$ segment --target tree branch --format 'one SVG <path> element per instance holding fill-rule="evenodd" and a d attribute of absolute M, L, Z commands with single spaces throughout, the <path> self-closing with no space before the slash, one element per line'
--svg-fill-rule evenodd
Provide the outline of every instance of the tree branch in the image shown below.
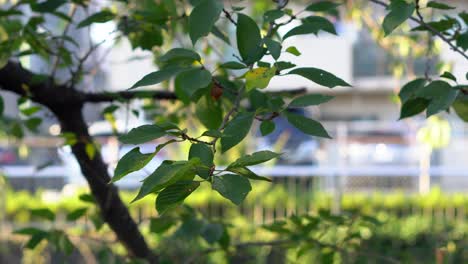
<path fill-rule="evenodd" d="M 80 93 L 80 98 L 81 102 L 86 103 L 97 103 L 119 101 L 127 101 L 135 99 L 144 99 L 167 100 L 178 100 L 176 94 L 170 91 L 152 90 L 143 90 L 139 91 L 126 91 L 114 92 L 92 93 Z M 287 95 L 291 96 L 306 93 L 307 89 L 303 87 L 299 88 L 285 90 L 269 91 L 265 93 L 273 95 Z"/>
<path fill-rule="evenodd" d="M 233 25 L 237 26 L 237 22 L 233 19 L 231 14 L 225 9 L 223 7 L 223 10 L 222 10 L 226 17 Z"/>
<path fill-rule="evenodd" d="M 114 101 L 126 101 L 134 99 L 144 99 L 171 100 L 176 100 L 178 99 L 174 92 L 167 91 L 146 90 L 142 91 L 127 91 L 115 92 L 93 93 L 81 93 L 81 98 L 82 102 L 87 103 L 113 102 Z"/>
<path fill-rule="evenodd" d="M 430 25 L 425 22 L 422 18 L 422 17 L 418 18 L 418 17 L 411 16 L 409 19 L 415 22 L 429 30 L 432 34 L 438 37 L 445 42 L 451 47 L 451 49 L 463 56 L 464 58 L 468 60 L 468 54 L 467 54 L 462 50 L 451 42 L 451 40 L 449 39 L 440 32 Z M 386 8 L 390 5 L 382 1 L 378 0 L 369 0 L 369 1 L 384 7 Z"/>
<path fill-rule="evenodd" d="M 51 110 L 59 120 L 61 125 L 62 131 L 73 133 L 79 141 L 72 146 L 72 151 L 78 162 L 82 173 L 86 179 L 104 220 L 114 232 L 124 246 L 128 250 L 129 254 L 139 258 L 144 258 L 150 263 L 158 263 L 158 259 L 149 248 L 135 221 L 132 218 L 127 208 L 119 196 L 118 190 L 114 185 L 109 183 L 111 179 L 108 172 L 108 168 L 102 158 L 98 149 L 93 159 L 88 156 L 86 149 L 87 144 L 93 144 L 93 140 L 88 131 L 88 127 L 84 119 L 82 111 L 83 107 L 83 101 L 75 99 L 81 98 L 81 94 L 74 89 L 70 87 L 55 85 L 49 77 L 45 82 L 35 83 L 33 80 L 34 74 L 27 70 L 21 67 L 19 63 L 9 61 L 6 66 L 0 69 L 0 88 L 4 90 L 12 92 L 21 96 L 26 96 L 35 102 L 43 105 Z"/>

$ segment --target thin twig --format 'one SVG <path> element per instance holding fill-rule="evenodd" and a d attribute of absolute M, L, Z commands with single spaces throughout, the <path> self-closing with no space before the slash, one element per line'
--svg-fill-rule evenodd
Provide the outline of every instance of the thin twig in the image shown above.
<path fill-rule="evenodd" d="M 410 15 L 409 19 L 415 22 L 429 30 L 429 31 L 433 33 L 433 35 L 437 36 L 442 40 L 448 44 L 452 49 L 454 51 L 460 54 L 466 59 L 468 60 L 468 55 L 462 50 L 452 43 L 450 39 L 449 39 L 440 32 L 430 25 L 425 22 L 422 18 L 422 17 L 418 18 Z M 390 5 L 382 1 L 378 0 L 369 0 L 369 1 L 382 6 L 386 8 Z"/>
<path fill-rule="evenodd" d="M 94 45 L 91 45 L 89 49 L 84 55 L 83 57 L 78 60 L 78 64 L 75 71 L 71 71 L 71 77 L 69 81 L 66 82 L 71 84 L 69 86 L 74 87 L 77 81 L 81 71 L 83 70 L 84 64 L 91 55 L 96 51 L 99 46 L 103 44 L 106 40 L 104 40 Z"/>
<path fill-rule="evenodd" d="M 70 18 L 70 20 L 66 25 L 62 34 L 62 38 L 60 43 L 58 49 L 59 50 L 63 48 L 65 44 L 65 37 L 67 34 L 71 24 L 72 24 L 72 21 L 77 9 L 77 7 L 75 4 L 71 4 L 71 7 L 68 15 Z M 60 63 L 60 57 L 58 54 L 55 58 L 52 69 L 50 75 L 53 80 Z"/>
<path fill-rule="evenodd" d="M 237 26 L 237 22 L 233 19 L 232 15 L 225 9 L 223 7 L 223 12 L 228 20 L 233 24 Z"/>
<path fill-rule="evenodd" d="M 424 73 L 426 81 L 431 81 L 430 75 L 431 65 L 431 55 L 433 47 L 433 38 L 429 35 L 430 33 L 428 34 L 427 45 L 426 56 L 425 69 Z M 421 21 L 424 21 L 423 17 L 420 12 L 420 9 L 419 0 L 415 0 L 416 6 L 416 13 L 418 17 Z M 434 12 L 431 12 L 431 16 L 433 13 Z"/>

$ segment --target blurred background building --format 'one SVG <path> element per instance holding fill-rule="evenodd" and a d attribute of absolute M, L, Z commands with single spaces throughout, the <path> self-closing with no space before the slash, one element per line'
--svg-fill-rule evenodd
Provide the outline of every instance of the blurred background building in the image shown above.
<path fill-rule="evenodd" d="M 335 25 L 339 36 L 322 33 L 317 36 L 298 36 L 290 38 L 284 43 L 284 47 L 295 46 L 303 55 L 298 57 L 286 53 L 282 54 L 282 60 L 290 61 L 300 66 L 317 67 L 333 73 L 354 86 L 350 88 L 339 87 L 332 89 L 321 87 L 305 79 L 295 76 L 274 77 L 268 89 L 275 90 L 306 88 L 308 92 L 330 94 L 336 97 L 329 102 L 306 110 L 303 114 L 322 121 L 334 140 L 321 140 L 303 135 L 279 119 L 277 132 L 270 136 L 251 140 L 250 150 L 274 148 L 282 144 L 286 153 L 283 159 L 269 167 L 258 168 L 258 172 L 281 179 L 296 177 L 316 177 L 321 179 L 318 183 L 322 188 L 365 191 L 402 189 L 408 191 L 419 191 L 419 176 L 426 171 L 425 166 L 428 156 L 422 141 L 418 140 L 418 131 L 428 123 L 424 116 L 398 121 L 400 107 L 396 97 L 399 88 L 409 79 L 424 74 L 429 65 L 430 74 L 441 74 L 437 67 L 439 60 L 448 63 L 457 79 L 464 80 L 468 66 L 467 62 L 450 50 L 448 46 L 441 44 L 441 53 L 428 60 L 424 58 L 412 58 L 408 66 L 413 74 L 398 75 L 391 71 L 396 61 L 400 60 L 377 44 L 367 29 L 347 21 L 336 20 Z M 46 136 L 59 133 L 55 120 L 50 119 L 42 125 L 41 136 L 29 136 L 20 142 L 12 142 L 3 138 L 0 147 L 0 167 L 14 187 L 34 189 L 42 186 L 58 188 L 69 182 L 81 182 L 79 169 L 66 147 L 56 151 L 57 142 Z M 126 39 L 114 44 L 111 40 L 115 25 L 111 23 L 95 25 L 90 35 L 75 35 L 85 43 L 106 41 L 97 56 L 88 63 L 96 72 L 93 78 L 86 79 L 82 86 L 89 91 L 118 90 L 126 89 L 142 77 L 155 69 L 150 52 L 133 51 Z M 468 135 L 467 126 L 453 114 L 440 114 L 450 125 L 450 129 L 440 128 L 444 138 L 450 138 L 446 147 L 434 150 L 431 156 L 429 173 L 432 186 L 439 186 L 446 191 L 468 190 Z M 85 110 L 92 132 L 96 135 L 111 134 L 110 126 L 103 120 L 101 112 L 107 105 Z M 110 163 L 115 164 L 117 159 L 131 148 L 125 146 L 119 147 L 114 140 L 103 138 L 103 152 L 108 154 Z M 6 114 L 13 119 L 18 115 L 15 97 L 10 94 L 3 94 L 6 104 Z M 138 187 L 138 181 L 145 175 L 139 175 L 127 181 L 122 181 L 121 186 L 128 188 Z M 42 61 L 32 58 L 28 63 L 39 72 L 47 72 Z M 148 121 L 142 113 L 138 118 L 132 117 L 129 127 L 134 127 Z M 125 120 L 129 118 L 128 112 L 123 109 L 116 113 L 117 120 Z M 468 9 L 468 1 L 453 1 L 458 8 Z M 141 109 L 141 102 L 132 102 L 132 108 Z M 231 55 L 233 50 L 225 50 L 227 60 Z M 159 160 L 163 160 L 168 153 L 161 153 Z M 377 7 L 376 12 L 385 12 Z M 258 136 L 254 128 L 253 137 Z M 115 44 L 117 48 L 107 49 Z M 83 53 L 88 48 L 84 44 Z"/>

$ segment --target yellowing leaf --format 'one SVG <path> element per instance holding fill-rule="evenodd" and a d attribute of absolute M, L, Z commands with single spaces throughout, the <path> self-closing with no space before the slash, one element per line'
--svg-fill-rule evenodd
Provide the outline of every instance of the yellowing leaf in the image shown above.
<path fill-rule="evenodd" d="M 96 154 L 96 148 L 93 143 L 87 143 L 85 146 L 85 150 L 87 155 L 89 159 L 93 160 Z"/>
<path fill-rule="evenodd" d="M 247 91 L 253 90 L 253 89 L 257 88 L 262 89 L 267 87 L 272 77 L 274 77 L 276 72 L 276 67 L 267 68 L 265 67 L 258 67 L 260 68 L 253 69 L 246 73 L 245 77 L 246 79 L 246 87 Z"/>

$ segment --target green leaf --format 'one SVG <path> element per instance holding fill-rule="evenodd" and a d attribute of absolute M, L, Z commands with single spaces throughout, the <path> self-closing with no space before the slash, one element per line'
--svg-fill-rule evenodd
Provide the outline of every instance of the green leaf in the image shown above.
<path fill-rule="evenodd" d="M 240 143 L 247 135 L 251 127 L 254 117 L 254 113 L 241 113 L 236 116 L 227 124 L 225 129 L 221 138 L 221 150 L 223 153 Z"/>
<path fill-rule="evenodd" d="M 199 158 L 202 164 L 206 165 L 206 166 L 210 167 L 213 165 L 213 161 L 214 155 L 212 149 L 212 148 L 205 144 L 201 143 L 196 143 L 191 145 L 189 152 L 189 160 L 193 159 L 194 158 Z"/>
<path fill-rule="evenodd" d="M 6 10 L 0 10 L 0 17 L 14 16 L 18 16 L 23 15 L 23 12 L 22 12 L 18 10 L 13 9 L 10 9 Z"/>
<path fill-rule="evenodd" d="M 434 1 L 429 1 L 431 2 L 428 2 L 426 6 L 429 7 L 437 9 L 447 10 L 451 9 L 455 9 L 455 7 L 450 6 L 444 3 L 442 3 Z"/>
<path fill-rule="evenodd" d="M 328 11 L 336 9 L 339 5 L 340 7 L 340 3 L 338 3 L 327 1 L 321 1 L 311 4 L 308 6 L 306 8 L 307 11 L 316 12 L 328 12 Z"/>
<path fill-rule="evenodd" d="M 50 243 L 54 246 L 54 248 L 60 252 L 64 253 L 65 255 L 69 255 L 73 252 L 74 248 L 74 246 L 71 242 L 68 237 L 63 231 L 59 230 L 53 230 L 49 232 L 48 239 Z"/>
<path fill-rule="evenodd" d="M 164 121 L 160 122 L 156 122 L 158 123 L 156 125 L 160 127 L 166 131 L 174 130 L 179 131 L 180 131 L 180 128 L 175 123 L 168 121 Z"/>
<path fill-rule="evenodd" d="M 278 71 L 286 70 L 287 69 L 294 68 L 296 65 L 290 62 L 280 61 L 279 61 L 275 63 L 275 65 Z"/>
<path fill-rule="evenodd" d="M 271 64 L 269 62 L 259 61 L 257 63 L 258 68 L 259 67 L 270 68 L 271 66 Z"/>
<path fill-rule="evenodd" d="M 223 117 L 223 113 L 221 105 L 213 100 L 209 96 L 205 96 L 198 101 L 196 106 L 195 113 L 199 121 L 208 129 L 218 129 L 222 123 Z"/>
<path fill-rule="evenodd" d="M 115 18 L 115 14 L 112 12 L 108 10 L 104 10 L 99 12 L 98 12 L 88 17 L 82 21 L 78 24 L 77 28 L 80 28 L 88 26 L 94 23 L 104 23 L 114 19 Z"/>
<path fill-rule="evenodd" d="M 224 228 L 222 224 L 216 223 L 209 223 L 204 226 L 202 230 L 201 235 L 207 242 L 207 243 L 212 244 L 220 240 L 224 232 Z"/>
<path fill-rule="evenodd" d="M 71 18 L 66 14 L 62 12 L 58 11 L 53 11 L 55 12 L 51 12 L 51 14 L 61 19 L 62 19 L 67 22 L 71 23 L 73 22 Z M 68 41 L 72 39 L 68 36 L 63 36 L 63 40 L 64 39 Z M 73 40 L 69 42 L 77 42 Z"/>
<path fill-rule="evenodd" d="M 238 18 L 236 30 L 237 42 L 237 47 L 242 58 L 244 62 L 248 65 L 250 65 L 259 60 L 263 57 L 264 51 L 262 45 L 262 39 L 259 28 L 253 19 L 243 14 L 238 14 Z"/>
<path fill-rule="evenodd" d="M 414 98 L 415 96 L 419 91 L 419 90 L 423 89 L 427 81 L 427 80 L 423 78 L 419 78 L 409 82 L 402 87 L 399 93 L 399 95 L 400 99 L 403 104 L 410 99 Z"/>
<path fill-rule="evenodd" d="M 102 113 L 103 115 L 107 114 L 111 114 L 115 112 L 118 108 L 119 110 L 119 106 L 115 105 L 111 105 L 107 106 L 107 107 L 103 109 Z"/>
<path fill-rule="evenodd" d="M 272 9 L 274 10 L 269 10 L 265 12 L 263 16 L 264 20 L 264 22 L 272 22 L 284 16 L 285 13 L 281 10 L 277 9 Z"/>
<path fill-rule="evenodd" d="M 449 79 L 456 82 L 457 80 L 457 79 L 452 73 L 445 71 L 440 77 L 444 78 Z"/>
<path fill-rule="evenodd" d="M 401 108 L 400 116 L 399 120 L 416 115 L 420 113 L 426 109 L 429 104 L 429 100 L 427 100 L 423 98 L 414 98 L 408 100 L 404 102 Z"/>
<path fill-rule="evenodd" d="M 249 98 L 251 107 L 256 110 L 264 110 L 269 109 L 269 102 L 270 98 L 268 94 L 260 92 L 259 90 L 255 89 L 256 90 L 252 90 L 249 94 Z"/>
<path fill-rule="evenodd" d="M 468 122 L 468 96 L 462 95 L 464 96 L 459 96 L 452 105 L 456 113 L 463 121 Z"/>
<path fill-rule="evenodd" d="M 180 181 L 168 186 L 162 191 L 158 195 L 156 201 L 156 208 L 159 214 L 164 214 L 168 210 L 175 207 L 181 203 L 187 197 L 194 191 L 199 187 L 200 183 L 193 181 Z"/>
<path fill-rule="evenodd" d="M 51 13 L 53 12 L 62 5 L 66 3 L 68 1 L 64 0 L 48 0 L 38 3 L 31 3 L 31 9 L 35 12 L 46 13 Z"/>
<path fill-rule="evenodd" d="M 438 31 L 443 32 L 451 29 L 457 24 L 458 24 L 457 20 L 453 18 L 445 18 L 438 21 L 433 21 L 425 23 L 432 28 Z M 425 25 L 421 25 L 411 29 L 411 31 L 430 31 L 428 27 Z"/>
<path fill-rule="evenodd" d="M 229 234 L 228 229 L 225 227 L 224 226 L 222 235 L 218 241 L 219 244 L 223 250 L 227 251 L 231 243 L 231 238 Z"/>
<path fill-rule="evenodd" d="M 240 205 L 251 190 L 252 189 L 249 180 L 241 176 L 234 174 L 226 174 L 219 176 L 213 177 L 212 188 L 218 192 L 224 197 L 228 199 L 236 205 Z"/>
<path fill-rule="evenodd" d="M 28 116 L 30 116 L 36 113 L 41 110 L 41 107 L 39 106 L 33 106 L 29 107 L 25 107 L 27 108 L 20 107 L 20 111 L 23 115 Z"/>
<path fill-rule="evenodd" d="M 247 178 L 253 180 L 258 180 L 270 182 L 272 181 L 269 178 L 261 176 L 258 175 L 246 167 L 232 167 L 226 170 L 228 170 L 229 171 Z"/>
<path fill-rule="evenodd" d="M 227 44 L 230 45 L 230 41 L 228 36 L 217 27 L 215 26 L 213 26 L 211 33 L 218 38 L 223 41 Z"/>
<path fill-rule="evenodd" d="M 169 51 L 159 58 L 160 62 L 165 63 L 183 63 L 190 64 L 194 62 L 195 61 L 200 61 L 201 59 L 200 55 L 199 54 L 192 50 L 181 48 L 174 48 Z"/>
<path fill-rule="evenodd" d="M 392 0 L 389 6 L 390 11 L 385 17 L 383 23 L 383 29 L 386 37 L 410 17 L 413 13 L 415 9 L 415 5 L 413 1 L 409 3 L 403 0 Z"/>
<path fill-rule="evenodd" d="M 31 131 L 36 133 L 40 132 L 38 130 L 38 128 L 41 124 L 42 123 L 42 119 L 38 117 L 32 117 L 34 118 L 30 118 L 25 121 L 25 126 Z"/>
<path fill-rule="evenodd" d="M 176 224 L 175 220 L 173 218 L 165 216 L 161 216 L 163 217 L 153 218 L 150 221 L 150 231 L 153 233 L 160 234 L 166 231 L 171 227 Z"/>
<path fill-rule="evenodd" d="M 222 137 L 222 133 L 217 130 L 212 129 L 207 131 L 206 131 L 201 135 L 204 136 L 215 138 L 219 138 Z"/>
<path fill-rule="evenodd" d="M 197 144 L 192 144 L 189 151 L 189 160 L 193 159 L 194 158 L 199 158 L 201 162 L 204 166 L 202 167 L 196 168 L 196 171 L 199 176 L 205 179 L 209 178 L 210 174 L 211 168 L 213 165 L 214 154 L 212 148 L 209 146 L 205 144 L 201 143 L 195 143 Z"/>
<path fill-rule="evenodd" d="M 289 123 L 304 133 L 314 136 L 329 138 L 331 138 L 330 136 L 324 128 L 320 123 L 314 120 L 308 118 L 301 115 L 285 112 L 285 115 Z"/>
<path fill-rule="evenodd" d="M 119 137 L 119 139 L 122 143 L 127 144 L 133 144 L 135 145 L 144 143 L 161 137 L 167 135 L 166 130 L 159 126 L 154 124 L 150 125 L 143 125 L 136 128 L 131 129 L 128 133 Z"/>
<path fill-rule="evenodd" d="M 276 72 L 276 68 L 274 66 L 270 68 L 260 67 L 249 71 L 245 74 L 246 84 L 246 91 L 250 91 L 256 88 L 263 89 L 267 87 L 271 79 L 275 76 Z"/>
<path fill-rule="evenodd" d="M 272 38 L 265 38 L 264 41 L 266 45 L 268 50 L 274 59 L 277 60 L 280 56 L 282 47 L 280 43 L 271 39 Z"/>
<path fill-rule="evenodd" d="M 468 50 L 468 30 L 465 31 L 465 32 L 461 34 L 456 38 L 456 42 L 457 46 L 461 47 L 464 51 Z"/>
<path fill-rule="evenodd" d="M 115 182 L 121 179 L 125 176 L 132 172 L 137 171 L 141 169 L 147 165 L 153 158 L 156 154 L 156 152 L 146 154 L 142 154 L 139 147 L 135 147 L 130 151 L 123 156 L 119 161 L 114 172 L 114 175 L 111 182 Z"/>
<path fill-rule="evenodd" d="M 134 199 L 133 202 L 138 200 L 142 198 L 151 193 L 159 191 L 169 185 L 181 180 L 192 180 L 195 175 L 195 166 L 199 164 L 199 160 L 193 159 L 189 161 L 165 161 L 150 175 L 144 180 L 142 185 L 137 195 Z"/>
<path fill-rule="evenodd" d="M 237 159 L 237 160 L 229 165 L 227 169 L 231 168 L 242 167 L 250 166 L 258 164 L 263 163 L 272 159 L 278 158 L 281 154 L 269 151 L 260 151 L 254 153 L 250 155 L 246 155 Z"/>
<path fill-rule="evenodd" d="M 291 46 L 287 48 L 286 51 L 287 52 L 296 56 L 300 56 L 301 54 L 301 53 L 295 46 Z"/>
<path fill-rule="evenodd" d="M 452 104 L 455 100 L 458 94 L 457 90 L 452 88 L 447 82 L 438 80 L 439 81 L 434 81 L 429 84 L 423 89 L 420 90 L 417 96 L 425 99 L 430 100 L 430 102 L 427 108 L 427 116 L 430 116 L 444 110 L 448 109 Z"/>
<path fill-rule="evenodd" d="M 14 231 L 14 234 L 25 235 L 30 235 L 31 237 L 27 243 L 25 244 L 25 248 L 32 249 L 33 249 L 43 240 L 49 237 L 49 233 L 40 229 L 31 227 L 21 229 L 17 230 Z"/>
<path fill-rule="evenodd" d="M 85 215 L 88 209 L 89 208 L 84 207 L 83 208 L 79 208 L 74 210 L 71 212 L 67 214 L 67 221 L 75 221 Z"/>
<path fill-rule="evenodd" d="M 93 224 L 97 232 L 98 231 L 105 225 L 103 224 L 105 224 L 102 218 L 98 212 L 95 213 L 89 216 L 89 218 Z"/>
<path fill-rule="evenodd" d="M 193 68 L 195 69 L 190 69 L 182 72 L 177 75 L 175 79 L 175 92 L 179 99 L 185 103 L 189 103 L 193 96 L 201 89 L 205 88 L 212 83 L 212 77 L 210 72 L 205 69 L 197 68 Z"/>
<path fill-rule="evenodd" d="M 333 96 L 317 94 L 309 94 L 293 99 L 289 105 L 289 107 L 305 107 L 309 106 L 318 105 L 329 101 L 335 97 Z"/>
<path fill-rule="evenodd" d="M 74 246 L 66 234 L 62 232 L 60 232 L 60 234 L 58 238 L 58 243 L 57 243 L 59 250 L 65 254 L 67 256 L 68 256 L 73 252 L 74 248 Z"/>
<path fill-rule="evenodd" d="M 247 7 L 239 6 L 232 6 L 232 10 L 238 12 L 239 12 L 245 9 Z"/>
<path fill-rule="evenodd" d="M 284 35 L 283 39 L 286 39 L 292 36 L 309 34 L 313 34 L 317 35 L 320 31 L 324 31 L 332 34 L 337 35 L 336 31 L 333 24 L 325 18 L 317 16 L 312 16 L 304 19 L 303 24 L 294 28 L 289 31 Z"/>
<path fill-rule="evenodd" d="M 87 203 L 95 203 L 95 201 L 94 197 L 90 194 L 84 193 L 85 194 L 80 194 L 78 197 L 80 201 Z"/>
<path fill-rule="evenodd" d="M 13 233 L 15 234 L 22 235 L 33 235 L 41 233 L 46 233 L 46 232 L 40 229 L 33 227 L 25 227 L 27 228 L 22 228 L 14 231 Z"/>
<path fill-rule="evenodd" d="M 148 86 L 157 84 L 170 79 L 172 77 L 178 73 L 183 69 L 177 66 L 171 66 L 151 73 L 146 75 L 140 80 L 133 85 L 130 89 L 132 89 L 143 86 Z"/>
<path fill-rule="evenodd" d="M 187 212 L 187 216 L 183 219 L 182 223 L 175 232 L 174 236 L 181 238 L 187 239 L 191 239 L 198 238 L 202 230 L 205 223 L 205 221 L 201 219 L 196 218 L 195 214 L 194 209 L 188 209 L 191 211 Z"/>
<path fill-rule="evenodd" d="M 260 130 L 263 137 L 264 136 L 271 134 L 275 129 L 275 123 L 273 121 L 269 120 L 265 120 L 264 122 L 263 120 L 260 126 Z"/>
<path fill-rule="evenodd" d="M 24 136 L 24 132 L 19 122 L 14 122 L 11 128 L 10 133 L 15 137 L 19 139 L 23 138 Z"/>
<path fill-rule="evenodd" d="M 195 45 L 198 39 L 202 37 L 206 36 L 211 32 L 216 21 L 218 20 L 223 8 L 223 1 L 213 0 L 202 0 L 195 6 L 191 13 L 189 17 L 188 23 L 189 27 L 189 34 L 192 41 L 193 45 Z"/>
<path fill-rule="evenodd" d="M 31 237 L 25 245 L 24 247 L 28 249 L 33 249 L 37 247 L 37 244 L 38 246 L 40 242 L 48 237 L 48 233 L 46 232 L 42 232 L 44 233 L 38 233 L 31 236 Z"/>
<path fill-rule="evenodd" d="M 231 62 L 227 62 L 221 65 L 220 66 L 220 67 L 228 69 L 238 70 L 239 69 L 243 69 L 247 68 L 247 66 L 241 63 L 233 61 L 229 61 Z"/>
<path fill-rule="evenodd" d="M 468 24 L 468 13 L 464 11 L 458 14 L 461 19 L 466 23 L 464 24 Z"/>
<path fill-rule="evenodd" d="M 31 209 L 31 215 L 39 217 L 47 220 L 54 221 L 55 219 L 55 214 L 50 209 L 46 208 L 43 208 L 39 209 Z"/>
<path fill-rule="evenodd" d="M 312 81 L 320 85 L 325 86 L 331 88 L 333 88 L 337 86 L 352 86 L 348 84 L 348 83 L 332 74 L 326 71 L 319 69 L 310 67 L 308 68 L 298 68 L 291 71 L 287 74 L 294 74 L 299 75 Z"/>

